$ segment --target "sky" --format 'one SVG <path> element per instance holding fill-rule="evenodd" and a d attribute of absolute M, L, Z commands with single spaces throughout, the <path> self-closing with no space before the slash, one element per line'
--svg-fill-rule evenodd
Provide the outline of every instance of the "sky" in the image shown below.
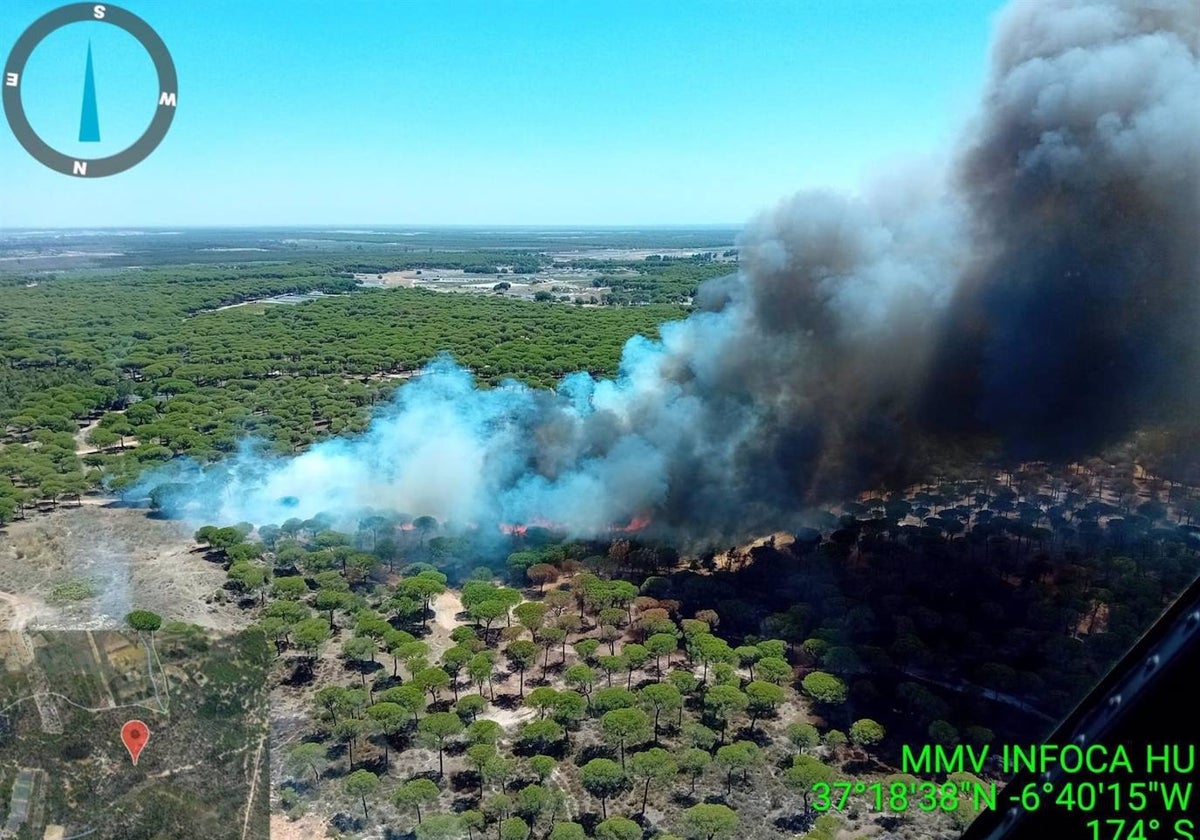
<path fill-rule="evenodd" d="M 178 109 L 170 132 L 152 156 L 127 172 L 100 179 L 74 178 L 52 171 L 28 156 L 5 126 L 0 126 L 0 228 L 231 225 L 650 225 L 737 224 L 800 189 L 855 190 L 906 162 L 945 155 L 974 109 L 985 77 L 990 26 L 1000 0 L 732 0 L 556 2 L 446 0 L 442 2 L 211 0 L 127 0 L 122 6 L 146 20 L 167 43 L 179 77 Z M 49 35 L 29 58 L 21 100 L 38 135 L 64 153 L 98 158 L 119 151 L 140 136 L 155 109 L 156 83 L 151 60 L 132 37 L 107 23 L 77 23 Z M 0 50 L 5 55 L 27 26 L 59 2 L 5 0 L 0 9 Z M 97 143 L 78 142 L 86 54 L 91 42 L 102 139 Z"/>

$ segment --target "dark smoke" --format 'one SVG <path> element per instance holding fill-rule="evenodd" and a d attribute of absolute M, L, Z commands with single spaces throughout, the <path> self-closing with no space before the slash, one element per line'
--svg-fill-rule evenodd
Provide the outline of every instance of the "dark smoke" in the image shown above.
<path fill-rule="evenodd" d="M 971 210 L 973 261 L 958 288 L 939 348 L 933 414 L 961 427 L 979 425 L 998 434 L 1014 455 L 1056 458 L 1087 452 L 1146 422 L 1189 422 L 1196 409 L 1200 312 L 1200 88 L 1200 5 L 1192 0 L 1128 0 L 1121 2 L 1022 0 L 1011 5 L 1001 17 L 992 57 L 992 71 L 978 134 L 971 137 L 961 168 L 962 189 Z"/>
<path fill-rule="evenodd" d="M 1192 0 L 1017 0 L 999 18 L 982 115 L 967 133 L 959 163 L 943 175 L 919 177 L 855 199 L 823 193 L 801 193 L 754 220 L 742 236 L 740 273 L 703 286 L 692 317 L 662 326 L 662 341 L 630 340 L 614 381 L 574 374 L 553 395 L 516 385 L 479 392 L 465 372 L 444 360 L 402 390 L 359 439 L 329 441 L 291 460 L 265 460 L 247 452 L 216 468 L 190 474 L 199 520 L 273 522 L 324 511 L 349 517 L 370 506 L 482 526 L 548 521 L 576 534 L 594 534 L 647 513 L 658 531 L 693 540 L 790 526 L 808 504 L 907 478 L 919 441 L 991 434 L 1013 455 L 1071 458 L 1150 421 L 1193 422 L 1197 368 L 1200 97 L 1200 6 Z"/>

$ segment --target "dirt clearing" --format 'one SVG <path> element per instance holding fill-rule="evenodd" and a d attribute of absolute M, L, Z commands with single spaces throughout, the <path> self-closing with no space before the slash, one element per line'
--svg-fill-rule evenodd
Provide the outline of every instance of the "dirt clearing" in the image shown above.
<path fill-rule="evenodd" d="M 191 622 L 220 632 L 249 625 L 249 617 L 232 604 L 208 602 L 227 580 L 221 565 L 207 561 L 196 549 L 188 527 L 181 523 L 150 518 L 144 510 L 90 504 L 62 509 L 13 523 L 0 531 L 0 620 L 0 630 L 24 626 L 48 629 L 93 629 L 118 626 L 131 609 L 149 609 L 166 619 Z M 88 597 L 62 598 L 64 588 L 90 590 Z"/>
<path fill-rule="evenodd" d="M 294 821 L 280 814 L 272 814 L 270 824 L 270 835 L 273 840 L 322 840 L 328 836 L 323 818 L 313 815 L 307 815 Z"/>

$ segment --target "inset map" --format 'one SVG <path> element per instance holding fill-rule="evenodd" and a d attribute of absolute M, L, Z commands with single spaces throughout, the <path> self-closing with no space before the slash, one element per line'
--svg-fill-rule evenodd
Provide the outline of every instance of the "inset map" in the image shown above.
<path fill-rule="evenodd" d="M 267 785 L 268 764 L 265 671 L 272 651 L 260 632 L 218 635 L 193 625 L 168 624 L 156 633 L 125 631 L 40 631 L 0 632 L 0 838 L 59 840 L 87 837 L 91 840 L 265 840 L 269 837 Z M 121 738 L 122 727 L 131 719 L 145 722 L 150 734 L 135 766 Z"/>

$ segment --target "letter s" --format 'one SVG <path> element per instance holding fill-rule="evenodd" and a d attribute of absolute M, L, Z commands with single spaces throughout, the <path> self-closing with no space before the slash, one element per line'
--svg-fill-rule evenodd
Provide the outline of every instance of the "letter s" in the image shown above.
<path fill-rule="evenodd" d="M 106 13 L 106 5 L 99 4 L 93 7 L 93 14 L 95 19 L 100 20 L 104 18 Z"/>

